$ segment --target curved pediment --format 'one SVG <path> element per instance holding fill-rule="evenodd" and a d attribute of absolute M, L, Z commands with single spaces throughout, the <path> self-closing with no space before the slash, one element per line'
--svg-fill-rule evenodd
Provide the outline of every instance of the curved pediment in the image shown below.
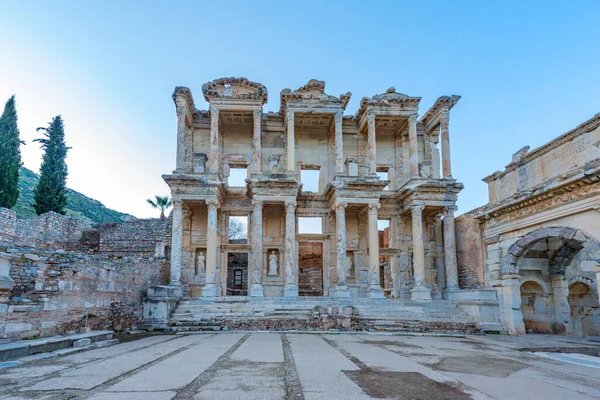
<path fill-rule="evenodd" d="M 280 93 L 281 101 L 280 109 L 282 114 L 283 113 L 289 101 L 297 100 L 308 104 L 313 103 L 315 104 L 341 106 L 342 109 L 345 109 L 349 101 L 351 96 L 350 92 L 340 95 L 339 98 L 325 93 L 325 82 L 320 80 L 312 79 L 307 83 L 296 90 L 284 89 Z"/>
<path fill-rule="evenodd" d="M 371 98 L 367 97 L 363 97 L 361 100 L 359 109 L 356 114 L 356 118 L 360 118 L 364 114 L 369 106 L 379 107 L 383 107 L 395 105 L 400 106 L 401 109 L 413 109 L 417 110 L 421 99 L 421 97 L 415 97 L 407 95 L 403 93 L 396 92 L 395 87 L 389 87 L 384 93 L 375 95 Z"/>
<path fill-rule="evenodd" d="M 221 78 L 205 83 L 202 87 L 205 100 L 209 102 L 213 99 L 225 99 L 260 100 L 262 105 L 268 101 L 268 92 L 266 87 L 259 83 L 251 81 L 244 77 L 240 78 L 231 77 L 229 78 Z"/>

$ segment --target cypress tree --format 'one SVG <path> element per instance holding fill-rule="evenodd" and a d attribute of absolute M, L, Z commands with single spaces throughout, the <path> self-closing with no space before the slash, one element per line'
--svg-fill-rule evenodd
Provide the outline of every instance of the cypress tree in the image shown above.
<path fill-rule="evenodd" d="M 13 95 L 6 103 L 2 116 L 0 118 L 0 207 L 11 208 L 16 204 L 19 196 L 18 182 L 19 176 L 19 170 L 22 164 L 21 160 L 20 147 L 21 142 L 17 125 L 17 116 L 15 104 L 15 96 Z"/>
<path fill-rule="evenodd" d="M 38 215 L 51 211 L 64 215 L 67 201 L 66 194 L 66 178 L 68 173 L 65 160 L 67 152 L 70 148 L 66 146 L 64 138 L 64 129 L 62 117 L 59 115 L 52 120 L 47 128 L 38 128 L 38 131 L 42 131 L 45 137 L 33 140 L 39 142 L 44 150 L 44 154 L 40 171 L 40 179 L 34 193 L 35 202 L 33 205 Z"/>

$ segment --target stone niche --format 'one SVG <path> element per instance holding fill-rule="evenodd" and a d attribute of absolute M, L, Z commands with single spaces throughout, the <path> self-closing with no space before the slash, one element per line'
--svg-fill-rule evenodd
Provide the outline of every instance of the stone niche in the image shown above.
<path fill-rule="evenodd" d="M 207 154 L 203 153 L 194 153 L 194 157 L 193 162 L 194 173 L 205 173 L 206 169 Z"/>

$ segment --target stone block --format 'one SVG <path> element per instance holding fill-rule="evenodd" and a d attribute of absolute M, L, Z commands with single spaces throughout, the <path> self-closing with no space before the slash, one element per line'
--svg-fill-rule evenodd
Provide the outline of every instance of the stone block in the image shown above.
<path fill-rule="evenodd" d="M 73 342 L 72 347 L 75 348 L 79 348 L 87 346 L 89 346 L 92 342 L 90 338 L 83 338 Z"/>

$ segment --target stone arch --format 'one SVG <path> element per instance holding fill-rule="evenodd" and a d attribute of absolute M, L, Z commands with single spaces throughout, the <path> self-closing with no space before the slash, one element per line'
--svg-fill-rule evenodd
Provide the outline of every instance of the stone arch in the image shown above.
<path fill-rule="evenodd" d="M 597 299 L 598 297 L 598 288 L 597 283 L 588 278 L 578 276 L 571 278 L 568 282 L 568 286 L 570 287 L 574 284 L 579 282 L 588 286 L 595 296 Z"/>
<path fill-rule="evenodd" d="M 558 226 L 552 227 L 539 228 L 525 235 L 509 247 L 508 252 L 500 267 L 500 272 L 501 276 L 515 274 L 519 272 L 518 265 L 518 261 L 530 247 L 541 240 L 552 238 L 561 238 L 566 242 L 556 253 L 552 259 L 550 265 L 550 273 L 555 274 L 564 275 L 566 268 L 579 251 L 585 248 L 596 261 L 600 263 L 600 243 L 597 239 L 581 230 L 569 227 Z"/>
<path fill-rule="evenodd" d="M 519 287 L 528 282 L 534 282 L 540 285 L 543 291 L 543 294 L 546 295 L 550 293 L 550 289 L 548 285 L 548 284 L 538 277 L 529 276 L 521 279 L 520 279 L 519 283 Z"/>

